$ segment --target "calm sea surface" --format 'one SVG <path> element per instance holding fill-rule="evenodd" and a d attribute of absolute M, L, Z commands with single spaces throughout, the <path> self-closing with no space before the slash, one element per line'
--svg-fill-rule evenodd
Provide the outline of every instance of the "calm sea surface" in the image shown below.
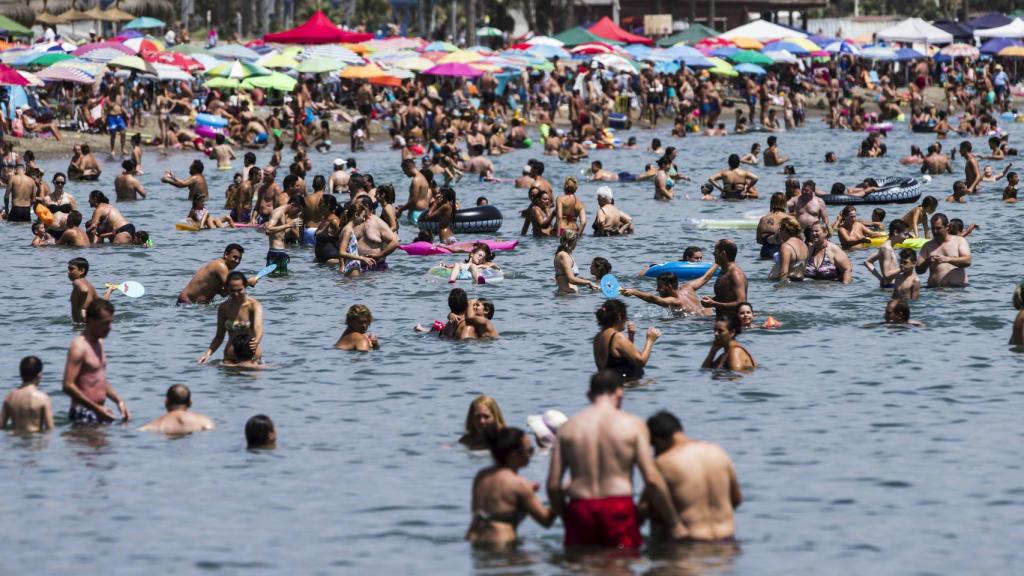
<path fill-rule="evenodd" d="M 265 306 L 265 371 L 254 374 L 195 364 L 213 336 L 216 305 L 175 307 L 175 297 L 194 271 L 235 241 L 247 248 L 240 270 L 252 273 L 262 267 L 268 241 L 253 229 L 177 233 L 172 225 L 189 211 L 184 192 L 158 183 L 165 167 L 185 175 L 192 155 L 145 153 L 147 200 L 118 206 L 131 221 L 150 232 L 155 248 L 32 249 L 27 225 L 0 225 L 4 255 L 1 371 L 5 388 L 17 385 L 17 360 L 34 353 L 46 363 L 42 388 L 53 396 L 58 430 L 28 438 L 0 433 L 0 536 L 4 574 L 120 573 L 485 574 L 1012 574 L 1024 571 L 1024 439 L 1021 432 L 1023 355 L 1008 351 L 1012 286 L 1022 280 L 1020 205 L 1003 205 L 993 183 L 966 205 L 941 204 L 941 211 L 982 225 L 970 239 L 975 258 L 967 290 L 924 290 L 912 313 L 928 327 L 909 330 L 864 327 L 881 320 L 887 295 L 862 265 L 870 251 L 855 252 L 853 285 L 769 283 L 751 231 L 708 232 L 685 225 L 689 218 L 736 218 L 753 209 L 767 209 L 769 194 L 783 188 L 780 170 L 758 168 L 762 199 L 745 203 L 701 202 L 696 184 L 679 183 L 675 202 L 657 203 L 650 183 L 615 185 L 616 204 L 634 216 L 638 234 L 627 238 L 583 238 L 575 254 L 582 272 L 594 256 L 606 256 L 624 285 L 654 289 L 653 280 L 634 277 L 643 265 L 678 258 L 687 245 L 701 245 L 709 259 L 714 240 L 729 236 L 740 242 L 739 262 L 750 277 L 750 298 L 761 318 L 769 312 L 784 323 L 782 330 L 745 332 L 740 338 L 762 365 L 755 373 L 732 381 L 699 369 L 712 337 L 708 320 L 672 319 L 655 307 L 630 299 L 630 313 L 641 329 L 660 327 L 645 385 L 627 392 L 624 408 L 645 417 L 664 407 L 678 414 L 693 437 L 720 442 L 735 460 L 746 499 L 737 515 L 739 548 L 654 551 L 637 560 L 567 559 L 561 549 L 561 526 L 545 531 L 527 520 L 518 552 L 499 554 L 474 551 L 462 540 L 469 518 L 471 477 L 490 460 L 456 445 L 468 403 L 478 393 L 496 396 L 510 424 L 525 427 L 526 416 L 554 407 L 571 414 L 585 406 L 598 294 L 555 298 L 551 260 L 557 241 L 529 238 L 497 259 L 512 274 L 504 283 L 469 289 L 495 300 L 500 341 L 455 344 L 411 330 L 445 316 L 448 285 L 424 274 L 437 259 L 393 255 L 391 272 L 350 280 L 314 263 L 311 249 L 293 248 L 290 277 L 264 280 L 249 293 Z M 65 261 L 79 254 L 90 259 L 94 284 L 129 279 L 144 282 L 148 293 L 138 301 L 116 296 L 117 318 L 107 345 L 110 379 L 135 415 L 132 425 L 73 431 L 66 422 L 67 398 L 59 391 L 66 347 L 77 330 L 70 324 Z M 828 131 L 815 121 L 810 128 L 779 135 L 782 153 L 792 155 L 799 175 L 827 188 L 834 181 L 917 172 L 897 162 L 913 142 L 926 145 L 931 139 L 899 127 L 888 140 L 891 158 L 853 159 L 861 134 Z M 672 139 L 665 133 L 633 130 L 644 146 L 653 134 L 680 148 L 679 169 L 702 180 L 766 135 Z M 191 386 L 195 409 L 213 417 L 219 430 L 172 441 L 135 428 L 163 412 L 163 393 L 174 382 Z M 370 306 L 384 350 L 367 355 L 335 351 L 347 307 L 357 302 Z M 464 205 L 484 194 L 506 214 L 503 238 L 517 237 L 526 191 L 467 179 L 457 187 Z M 378 146 L 357 155 L 361 169 L 396 185 L 403 202 L 407 185 L 395 153 Z M 256 413 L 268 413 L 278 426 L 278 450 L 254 454 L 244 449 L 243 422 Z M 594 151 L 609 170 L 639 172 L 655 155 L 639 151 Z M 535 149 L 494 158 L 500 177 L 515 177 Z M 233 172 L 208 171 L 215 213 Z M 555 184 L 583 168 L 544 158 Z M 97 186 L 111 196 L 118 163 L 101 155 L 106 171 Z M 540 453 L 522 475 L 544 482 L 549 458 Z M 955 177 L 938 176 L 924 191 L 944 199 Z M 580 193 L 592 221 L 596 186 L 585 183 Z M 336 153 L 314 156 L 316 173 L 326 173 Z M 84 209 L 91 184 L 69 187 Z M 822 164 L 829 149 L 843 158 L 837 166 Z M 47 161 L 47 179 L 66 162 Z M 893 204 L 887 221 L 909 208 Z M 1008 126 L 1020 147 L 1021 125 Z M 400 237 L 409 242 L 415 231 L 403 226 Z"/>

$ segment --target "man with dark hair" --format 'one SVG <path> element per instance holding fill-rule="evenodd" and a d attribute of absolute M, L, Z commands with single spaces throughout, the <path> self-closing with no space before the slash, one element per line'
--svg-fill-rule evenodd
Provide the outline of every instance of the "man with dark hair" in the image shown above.
<path fill-rule="evenodd" d="M 818 222 L 828 226 L 828 215 L 826 203 L 816 194 L 816 183 L 812 180 L 807 180 L 802 185 L 798 196 L 791 198 L 787 201 L 787 209 L 799 222 L 801 229 L 807 228 Z"/>
<path fill-rule="evenodd" d="M 252 417 L 248 420 L 245 426 L 245 433 L 247 445 L 247 449 L 272 449 L 276 447 L 276 429 L 272 420 L 266 415 L 260 414 Z"/>
<path fill-rule="evenodd" d="M 131 159 L 125 159 L 122 163 L 123 172 L 115 178 L 114 183 L 117 201 L 145 199 L 146 193 L 143 185 L 136 177 L 137 166 L 135 161 Z"/>
<path fill-rule="evenodd" d="M 789 156 L 781 157 L 777 147 L 777 137 L 773 135 L 767 138 L 767 147 L 763 153 L 764 165 L 767 167 L 779 166 L 784 164 L 790 160 Z"/>
<path fill-rule="evenodd" d="M 197 159 L 190 164 L 189 171 L 189 177 L 183 180 L 176 178 L 171 170 L 165 171 L 161 181 L 177 188 L 188 188 L 189 192 L 187 199 L 190 203 L 197 197 L 209 198 L 207 182 L 203 174 L 204 170 L 204 165 L 202 161 Z"/>
<path fill-rule="evenodd" d="M 269 241 L 269 248 L 266 258 L 266 265 L 276 264 L 278 268 L 274 271 L 273 276 L 284 276 L 288 274 L 287 266 L 291 258 L 285 250 L 285 236 L 289 233 L 295 234 L 296 238 L 301 237 L 303 222 L 301 218 L 303 207 L 303 199 L 299 196 L 291 196 L 286 203 L 274 209 L 264 229 Z"/>
<path fill-rule="evenodd" d="M 661 515 L 666 531 L 674 538 L 684 538 L 687 532 L 680 521 L 664 481 L 655 464 L 650 451 L 648 432 L 641 419 L 620 410 L 624 392 L 622 375 L 610 370 L 602 370 L 592 375 L 588 397 L 592 405 L 576 414 L 560 427 L 552 453 L 547 488 L 553 515 L 562 517 L 565 528 L 565 546 L 599 546 L 638 549 L 642 544 L 636 507 L 632 498 L 634 491 L 632 481 L 634 467 L 639 469 L 654 508 Z M 567 488 L 563 488 L 562 479 L 568 469 L 571 479 Z"/>
<path fill-rule="evenodd" d="M 326 190 L 327 179 L 322 175 L 316 175 L 312 181 L 313 192 L 304 198 L 303 215 L 303 227 L 302 244 L 309 246 L 313 246 L 317 243 L 315 237 L 317 229 L 329 213 L 322 201 Z"/>
<path fill-rule="evenodd" d="M 715 244 L 714 256 L 715 262 L 721 270 L 714 286 L 715 298 L 706 296 L 701 299 L 701 304 L 706 308 L 714 307 L 718 319 L 730 314 L 735 314 L 740 304 L 747 301 L 747 278 L 744 272 L 735 261 L 737 253 L 737 245 L 729 239 L 721 239 Z"/>
<path fill-rule="evenodd" d="M 922 247 L 917 261 L 916 272 L 922 275 L 927 269 L 929 273 L 927 282 L 929 287 L 965 287 L 968 283 L 966 268 L 972 264 L 971 250 L 965 238 L 949 232 L 948 219 L 944 213 L 935 213 L 930 220 L 932 238 Z"/>
<path fill-rule="evenodd" d="M 89 270 L 89 263 L 85 258 L 77 257 L 70 260 L 67 265 L 67 276 L 72 284 L 72 291 L 70 296 L 72 320 L 77 323 L 84 322 L 86 318 L 86 310 L 90 304 L 98 298 L 95 288 L 86 277 Z"/>
<path fill-rule="evenodd" d="M 164 433 L 168 435 L 182 435 L 194 432 L 211 430 L 215 428 L 214 424 L 207 416 L 189 410 L 192 404 L 190 391 L 188 386 L 177 384 L 169 387 L 166 393 L 165 405 L 166 413 L 141 427 L 140 430 Z"/>
<path fill-rule="evenodd" d="M 698 315 L 703 316 L 712 312 L 703 308 L 696 292 L 707 283 L 718 269 L 716 265 L 712 265 L 700 278 L 687 282 L 680 287 L 678 279 L 674 273 L 666 272 L 658 275 L 656 293 L 653 294 L 634 289 L 623 289 L 621 295 L 629 297 L 636 297 L 646 302 L 655 304 L 669 309 L 673 312 L 691 315 Z"/>
<path fill-rule="evenodd" d="M 977 193 L 979 185 L 982 183 L 983 179 L 982 173 L 976 156 L 973 152 L 973 147 L 970 141 L 964 140 L 959 146 L 960 155 L 965 159 L 965 176 L 964 180 L 969 194 L 973 194 Z"/>
<path fill-rule="evenodd" d="M 755 174 L 740 167 L 740 157 L 736 154 L 731 154 L 728 159 L 728 168 L 717 172 L 708 179 L 708 183 L 720 190 L 722 199 L 734 199 L 757 198 L 759 194 L 755 186 L 759 179 Z"/>
<path fill-rule="evenodd" d="M 398 207 L 396 216 L 400 218 L 403 212 L 408 212 L 408 221 L 413 224 L 418 223 L 419 218 L 429 208 L 430 188 L 426 177 L 417 169 L 415 160 L 410 157 L 402 161 L 401 166 L 404 174 L 411 179 L 408 199 L 406 203 Z M 350 195 L 351 193 L 351 179 L 350 181 Z"/>
<path fill-rule="evenodd" d="M 887 304 L 885 309 L 884 318 L 885 324 L 904 325 L 919 327 L 924 327 L 924 324 L 910 318 L 910 306 L 906 300 L 899 298 L 892 298 Z"/>
<path fill-rule="evenodd" d="M 217 170 L 230 170 L 232 167 L 232 162 L 236 157 L 231 146 L 226 143 L 226 139 L 224 133 L 218 133 L 215 138 L 216 145 L 212 149 L 212 154 L 215 158 L 217 162 Z"/>
<path fill-rule="evenodd" d="M 656 456 L 655 462 L 667 485 L 670 495 L 679 514 L 678 519 L 683 526 L 688 540 L 707 541 L 731 541 L 735 534 L 734 511 L 742 503 L 742 495 L 734 466 L 728 454 L 718 445 L 694 440 L 686 436 L 679 420 L 670 412 L 662 411 L 647 419 L 647 425 Z M 657 517 L 652 519 L 652 539 L 665 540 L 668 534 Z"/>
<path fill-rule="evenodd" d="M 899 271 L 899 264 L 894 247 L 910 236 L 909 228 L 904 220 L 897 219 L 890 221 L 888 240 L 879 246 L 877 253 L 870 256 L 865 260 L 864 265 L 879 281 L 881 289 L 890 289 L 894 287 L 894 280 Z M 877 260 L 878 268 L 873 265 Z"/>
<path fill-rule="evenodd" d="M 43 363 L 37 356 L 26 356 L 21 361 L 19 367 L 22 384 L 7 395 L 0 410 L 0 429 L 7 429 L 10 422 L 10 428 L 19 433 L 28 433 L 49 430 L 54 428 L 51 401 L 49 395 L 37 389 L 42 377 Z"/>
<path fill-rule="evenodd" d="M 109 382 L 106 375 L 107 359 L 105 352 L 103 339 L 107 337 L 110 331 L 114 316 L 114 307 L 108 300 L 96 299 L 86 309 L 86 326 L 81 335 L 73 339 L 68 351 L 63 380 L 63 391 L 72 399 L 68 417 L 72 422 L 87 423 L 102 423 L 114 420 L 114 413 L 103 404 L 108 398 L 115 403 L 124 421 L 129 421 L 131 416 L 126 405 Z"/>
<path fill-rule="evenodd" d="M 222 257 L 209 262 L 199 269 L 180 293 L 178 299 L 177 304 L 204 303 L 211 301 L 217 294 L 226 296 L 226 282 L 228 274 L 240 264 L 244 250 L 242 246 L 232 242 L 226 246 Z M 254 274 L 246 280 L 249 287 L 256 286 L 258 280 Z"/>

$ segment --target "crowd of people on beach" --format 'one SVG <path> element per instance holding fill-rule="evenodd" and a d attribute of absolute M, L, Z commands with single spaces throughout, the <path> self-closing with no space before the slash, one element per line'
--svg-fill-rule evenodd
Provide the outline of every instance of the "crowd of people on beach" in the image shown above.
<path fill-rule="evenodd" d="M 167 170 L 160 182 L 186 191 L 191 208 L 178 224 L 183 230 L 249 227 L 267 237 L 267 275 L 286 275 L 291 258 L 300 254 L 350 277 L 384 272 L 400 245 L 399 226 L 418 227 L 415 240 L 461 260 L 439 267 L 446 281 L 486 284 L 500 274 L 499 251 L 488 243 L 457 239 L 457 216 L 463 208 L 489 206 L 488 198 L 459 199 L 457 185 L 468 176 L 525 191 L 521 235 L 558 238 L 553 260 L 553 288 L 561 295 L 603 290 L 612 266 L 599 256 L 583 274 L 572 255 L 581 236 L 628 236 L 645 224 L 615 205 L 617 182 L 649 182 L 655 199 L 672 203 L 691 182 L 706 200 L 752 201 L 768 197 L 769 212 L 756 220 L 755 243 L 771 280 L 849 283 L 856 272 L 848 253 L 877 246 L 863 264 L 885 292 L 884 324 L 924 326 L 911 318 L 912 305 L 924 287 L 967 287 L 972 254 L 968 238 L 979 226 L 951 216 L 962 202 L 986 194 L 981 185 L 1006 179 L 1002 200 L 1015 202 L 1019 178 L 1007 162 L 1016 152 L 999 126 L 1012 101 L 1005 92 L 986 98 L 1001 66 L 958 62 L 944 70 L 946 103 L 927 102 L 923 93 L 938 70 L 926 60 L 916 64 L 909 92 L 898 94 L 888 76 L 880 78 L 875 112 L 859 89 L 875 89 L 858 60 L 839 58 L 809 73 L 788 65 L 762 79 L 745 75 L 731 84 L 711 74 L 691 72 L 625 74 L 556 60 L 550 73 L 513 79 L 499 99 L 493 74 L 471 82 L 411 80 L 391 88 L 363 82 L 302 82 L 280 105 L 268 106 L 270 96 L 255 89 L 250 95 L 195 92 L 186 82 L 150 95 L 118 77 L 105 78 L 92 97 L 100 99 L 113 157 L 118 139 L 123 160 L 111 192 L 93 188 L 76 199 L 69 186 L 92 188 L 105 169 L 87 144 L 75 145 L 67 170 L 47 176 L 37 164 L 29 141 L 19 153 L 9 139 L 0 148 L 0 181 L 5 187 L 3 219 L 13 226 L 23 222 L 32 245 L 83 248 L 105 244 L 161 251 L 116 206 L 149 200 L 140 179 L 150 150 L 137 134 L 124 141 L 133 114 L 147 109 L 160 120 L 155 146 L 204 155 L 217 169 L 238 170 L 224 195 L 225 216 L 214 215 L 204 159 L 194 159 L 184 179 Z M 728 542 L 735 537 L 734 511 L 743 501 L 735 467 L 722 447 L 690 438 L 678 417 L 664 410 L 644 420 L 621 409 L 628 389 L 641 381 L 661 331 L 651 326 L 640 346 L 625 303 L 633 297 L 679 316 L 712 316 L 712 342 L 702 368 L 744 373 L 760 365 L 737 338 L 746 331 L 779 327 L 774 317 L 757 324 L 748 291 L 748 263 L 740 264 L 736 239 L 721 238 L 706 262 L 700 246 L 682 247 L 680 263 L 707 266 L 688 279 L 671 272 L 657 273 L 655 292 L 624 287 L 597 306 L 588 407 L 571 417 L 546 414 L 530 426 L 540 445 L 551 452 L 546 506 L 537 494 L 538 486 L 518 474 L 535 452 L 528 432 L 506 424 L 496 400 L 482 395 L 469 407 L 461 442 L 471 449 L 488 449 L 495 461 L 473 479 L 469 541 L 501 545 L 516 542 L 516 528 L 527 515 L 546 528 L 561 518 L 567 546 L 641 547 L 640 525 L 649 518 L 653 540 Z M 780 134 L 800 130 L 809 120 L 806 108 L 815 96 L 825 104 L 828 127 L 859 131 L 880 120 L 897 120 L 910 106 L 910 125 L 934 124 L 935 141 L 904 160 L 926 176 L 953 172 L 955 156 L 943 153 L 946 136 L 991 137 L 989 155 L 977 155 L 967 139 L 958 145 L 964 173 L 944 202 L 929 194 L 897 218 L 876 207 L 866 221 L 852 203 L 831 218 L 829 202 L 838 197 L 870 201 L 890 184 L 871 179 L 822 187 L 789 171 L 783 191 L 759 190 L 758 168 L 788 167 Z M 89 280 L 88 250 L 67 261 L 72 322 L 81 329 L 68 348 L 61 387 L 70 400 L 67 419 L 78 426 L 132 420 L 133 415 L 108 378 L 105 341 L 114 323 L 113 284 L 101 295 Z M 204 365 L 223 347 L 221 366 L 263 369 L 264 307 L 246 291 L 262 280 L 238 271 L 245 250 L 233 242 L 184 283 L 176 301 L 182 306 L 218 302 L 212 340 L 197 362 Z M 637 100 L 638 123 L 674 118 L 673 138 L 717 137 L 757 130 L 772 134 L 745 154 L 732 154 L 721 170 L 705 177 L 680 171 L 677 148 L 653 139 L 646 150 L 653 160 L 639 173 L 614 164 L 613 156 L 592 160 L 602 148 L 639 148 L 635 135 L 621 143 L 607 127 L 623 101 Z M 4 400 L 0 424 L 25 433 L 54 428 L 51 399 L 41 389 L 44 362 L 33 354 L 20 361 L 21 385 Z M 414 329 L 457 340 L 501 338 L 494 317 L 500 304 L 453 286 L 447 318 Z M 176 383 L 166 390 L 165 412 L 140 429 L 175 435 L 214 430 L 213 420 L 193 410 L 190 388 Z M 365 304 L 349 306 L 336 349 L 373 353 L 382 340 L 369 331 L 375 315 Z M 365 145 L 391 146 L 408 182 L 406 198 L 397 197 L 398 183 L 380 182 L 355 159 Z M 352 155 L 318 174 L 308 152 L 331 150 L 338 116 L 348 119 Z M 171 115 L 198 111 L 225 119 L 228 130 L 210 141 L 180 126 Z M 526 146 L 537 135 L 538 152 L 516 177 L 502 178 L 489 158 Z M 274 448 L 277 433 L 270 417 L 256 414 L 244 426 L 248 448 Z M 556 185 L 545 177 L 545 162 L 586 162 L 590 170 Z M 1018 311 L 1009 344 L 1024 345 L 1024 288 L 1021 284 L 1012 297 Z M 868 158 L 887 155 L 884 130 L 868 134 L 857 154 Z M 599 185 L 595 215 L 577 194 L 581 177 Z M 645 485 L 640 503 L 634 502 L 633 470 L 639 470 Z M 269 163 L 259 166 L 255 150 L 271 148 Z M 728 108 L 736 115 L 731 132 L 720 119 Z M 835 163 L 844 152 L 828 151 L 822 164 Z M 1006 163 L 999 175 L 980 160 Z"/>

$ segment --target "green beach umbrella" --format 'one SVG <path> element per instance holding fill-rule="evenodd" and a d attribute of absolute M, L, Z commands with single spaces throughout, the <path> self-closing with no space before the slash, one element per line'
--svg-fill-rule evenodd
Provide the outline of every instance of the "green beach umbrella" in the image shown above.
<path fill-rule="evenodd" d="M 271 70 L 253 63 L 237 60 L 217 66 L 205 73 L 208 76 L 241 80 L 254 76 L 265 76 L 271 74 Z"/>
<path fill-rule="evenodd" d="M 476 30 L 476 35 L 482 37 L 499 37 L 503 35 L 503 33 L 501 30 L 494 27 L 483 27 Z"/>
<path fill-rule="evenodd" d="M 707 59 L 715 65 L 709 69 L 710 73 L 722 76 L 735 77 L 739 75 L 728 62 L 716 57 L 710 57 Z"/>
<path fill-rule="evenodd" d="M 768 56 L 762 53 L 750 50 L 740 50 L 727 57 L 730 60 L 737 63 L 744 63 L 762 65 L 770 65 L 775 62 Z"/>
<path fill-rule="evenodd" d="M 204 85 L 208 88 L 217 89 L 238 89 L 240 84 L 238 79 L 219 77 L 214 77 L 206 81 Z"/>
<path fill-rule="evenodd" d="M 40 55 L 26 64 L 29 66 L 33 66 L 46 67 L 62 61 L 75 59 L 74 55 L 60 52 L 48 52 Z"/>
<path fill-rule="evenodd" d="M 285 92 L 291 92 L 297 84 L 297 80 L 278 72 L 274 72 L 264 76 L 253 76 L 248 78 L 241 82 L 240 87 L 246 89 L 258 88 L 279 90 Z"/>
<path fill-rule="evenodd" d="M 301 73 L 325 73 L 339 70 L 345 67 L 345 63 L 338 60 L 318 57 L 314 57 L 303 61 L 294 69 Z"/>

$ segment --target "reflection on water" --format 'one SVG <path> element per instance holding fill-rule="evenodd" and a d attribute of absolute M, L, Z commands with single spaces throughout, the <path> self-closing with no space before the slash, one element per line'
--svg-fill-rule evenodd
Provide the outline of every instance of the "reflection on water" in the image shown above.
<path fill-rule="evenodd" d="M 744 551 L 734 546 L 649 547 L 641 558 L 570 557 L 561 548 L 561 525 L 546 531 L 526 521 L 520 528 L 521 547 L 501 552 L 473 550 L 464 540 L 473 475 L 490 460 L 455 447 L 470 399 L 483 392 L 496 397 L 510 425 L 525 426 L 526 416 L 552 408 L 571 414 L 585 405 L 598 293 L 555 298 L 551 264 L 557 241 L 531 238 L 497 256 L 509 279 L 467 290 L 494 300 L 500 342 L 453 344 L 412 330 L 446 316 L 448 284 L 429 281 L 426 271 L 440 259 L 394 255 L 391 272 L 351 280 L 313 262 L 310 249 L 292 248 L 291 276 L 263 280 L 249 293 L 265 305 L 267 370 L 249 371 L 195 364 L 214 334 L 216 305 L 175 307 L 175 297 L 194 270 L 237 241 L 247 249 L 239 269 L 249 274 L 262 268 L 268 241 L 255 230 L 175 231 L 173 224 L 190 210 L 183 192 L 158 183 L 165 167 L 183 173 L 193 156 L 146 152 L 144 182 L 152 198 L 118 207 L 156 244 L 152 250 L 105 247 L 84 251 L 30 248 L 28 226 L 0 225 L 0 240 L 6 251 L 0 365 L 13 388 L 16 363 L 34 353 L 46 363 L 41 389 L 52 395 L 59 430 L 47 436 L 0 435 L 0 479 L 5 517 L 0 536 L 8 543 L 4 573 L 66 573 L 81 567 L 118 573 L 187 571 L 421 574 L 810 574 L 823 572 L 897 574 L 1016 573 L 1024 562 L 1018 545 L 1024 538 L 1020 373 L 1024 355 L 1008 352 L 1012 286 L 1020 280 L 1019 207 L 1003 205 L 993 184 L 965 205 L 940 204 L 942 212 L 984 225 L 972 237 L 971 287 L 963 290 L 923 290 L 911 316 L 928 326 L 907 330 L 863 327 L 881 321 L 887 297 L 862 265 L 870 250 L 851 254 L 855 274 L 851 286 L 767 282 L 768 262 L 758 260 L 753 231 L 706 231 L 683 225 L 691 218 L 734 218 L 767 206 L 770 192 L 782 189 L 784 177 L 777 169 L 758 169 L 762 200 L 745 203 L 698 202 L 697 184 L 679 184 L 695 199 L 656 203 L 649 183 L 616 184 L 616 204 L 638 222 L 633 238 L 582 238 L 574 256 L 583 271 L 595 256 L 607 257 L 623 285 L 652 291 L 655 281 L 636 276 L 645 265 L 677 258 L 688 245 L 709 250 L 720 236 L 736 239 L 757 317 L 775 316 L 784 328 L 743 332 L 740 338 L 761 367 L 741 378 L 699 368 L 712 340 L 708 319 L 668 317 L 661 308 L 626 300 L 640 332 L 653 324 L 661 330 L 642 384 L 627 391 L 624 408 L 644 417 L 666 407 L 677 414 L 694 437 L 719 442 L 735 459 L 746 499 L 736 520 Z M 69 340 L 67 260 L 80 254 L 90 259 L 93 283 L 131 279 L 144 283 L 148 294 L 137 301 L 115 296 L 118 313 L 108 344 L 109 377 L 137 419 L 128 426 L 70 427 L 59 380 Z M 781 152 L 794 156 L 798 174 L 828 188 L 835 179 L 851 183 L 869 176 L 913 174 L 897 160 L 915 140 L 899 129 L 887 139 L 892 159 L 853 159 L 861 135 L 828 132 L 816 126 L 780 136 Z M 134 429 L 163 412 L 163 393 L 174 382 L 192 387 L 194 409 L 213 418 L 218 430 L 172 441 Z M 729 153 L 743 151 L 764 135 L 676 140 L 660 132 L 635 131 L 643 147 L 654 134 L 681 149 L 679 167 L 699 180 L 722 168 Z M 369 305 L 383 351 L 355 356 L 332 349 L 351 303 Z M 467 179 L 457 186 L 463 201 L 485 194 L 507 217 L 501 237 L 515 238 L 526 192 Z M 356 157 L 381 182 L 394 182 L 403 202 L 407 185 L 394 154 L 380 146 Z M 246 452 L 242 427 L 257 412 L 273 417 L 280 441 L 275 451 Z M 654 158 L 641 151 L 594 151 L 607 170 L 633 170 Z M 21 525 L 43 526 L 60 540 L 60 554 L 25 538 Z M 520 151 L 494 159 L 500 176 L 517 175 L 532 152 Z M 211 209 L 215 214 L 232 173 L 210 170 Z M 583 167 L 544 158 L 549 178 L 557 184 Z M 539 454 L 522 474 L 534 482 L 545 479 L 549 455 Z M 959 174 L 937 176 L 924 191 L 943 199 Z M 585 183 L 578 194 L 593 215 L 596 186 Z M 97 188 L 111 190 L 117 162 L 109 161 Z M 325 173 L 336 154 L 313 154 L 318 173 Z M 81 205 L 94 185 L 70 186 Z M 840 164 L 820 164 L 826 150 L 839 152 Z M 42 162 L 47 173 L 66 168 L 64 162 Z M 890 205 L 887 221 L 910 207 Z M 399 235 L 408 242 L 415 232 L 404 224 Z"/>

